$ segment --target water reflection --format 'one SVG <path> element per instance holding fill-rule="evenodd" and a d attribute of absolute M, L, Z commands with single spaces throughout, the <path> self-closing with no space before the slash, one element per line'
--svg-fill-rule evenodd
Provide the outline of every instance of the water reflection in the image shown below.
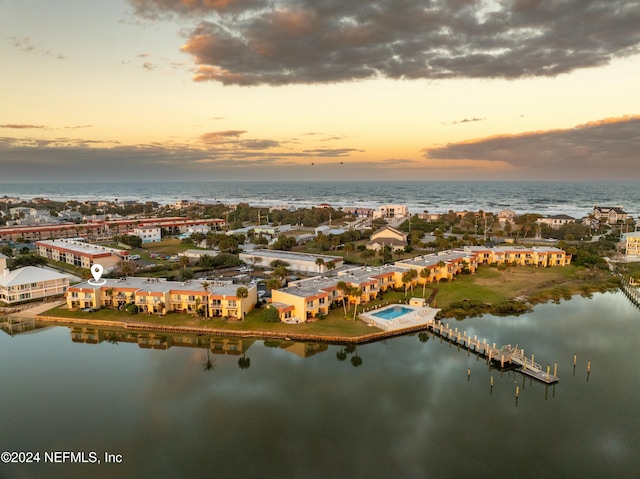
<path fill-rule="evenodd" d="M 512 371 L 495 369 L 473 354 L 430 336 L 406 336 L 353 348 L 260 341 L 232 345 L 221 338 L 195 337 L 188 341 L 148 336 L 144 341 L 126 341 L 117 334 L 83 331 L 88 342 L 69 341 L 70 329 L 52 328 L 37 334 L 0 335 L 0 363 L 12 365 L 0 369 L 0 403 L 11 414 L 0 415 L 0 450 L 106 450 L 124 455 L 126 461 L 118 468 L 96 469 L 74 465 L 9 465 L 0 470 L 1 477 L 179 477 L 185 474 L 222 477 L 414 477 L 418 478 L 483 477 L 633 477 L 640 466 L 637 445 L 640 440 L 640 369 L 626 366 L 640 361 L 640 318 L 622 295 L 595 295 L 592 300 L 578 298 L 556 305 L 541 305 L 533 314 L 515 318 L 477 317 L 462 323 L 467 331 L 503 344 L 518 344 L 545 360 L 558 361 L 559 384 L 548 387 Z M 250 367 L 241 369 L 239 359 L 250 359 Z M 356 368 L 351 365 L 354 357 L 365 358 Z"/>

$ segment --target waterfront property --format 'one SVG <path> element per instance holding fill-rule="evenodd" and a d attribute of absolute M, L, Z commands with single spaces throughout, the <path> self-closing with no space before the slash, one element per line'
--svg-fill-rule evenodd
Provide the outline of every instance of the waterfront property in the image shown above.
<path fill-rule="evenodd" d="M 555 215 L 541 218 L 537 219 L 537 223 L 546 225 L 554 229 L 558 229 L 562 226 L 576 221 L 576 219 L 570 216 L 562 214 Z"/>
<path fill-rule="evenodd" d="M 425 306 L 417 306 L 412 304 L 404 305 L 397 304 L 388 306 L 372 311 L 366 311 L 360 314 L 361 319 L 369 324 L 378 328 L 384 331 L 390 331 L 418 326 L 425 325 L 434 320 L 435 316 L 439 310 Z"/>
<path fill-rule="evenodd" d="M 471 253 L 475 256 L 478 264 L 500 264 L 505 263 L 519 265 L 523 265 L 543 267 L 558 266 L 568 266 L 571 262 L 571 256 L 561 249 L 555 247 L 537 246 L 532 247 L 514 246 L 488 247 L 483 246 L 464 246 L 463 251 Z"/>
<path fill-rule="evenodd" d="M 331 304 L 340 305 L 345 301 L 351 304 L 360 305 L 379 298 L 379 294 L 391 288 L 406 290 L 419 284 L 423 285 L 444 280 L 451 280 L 461 273 L 474 274 L 480 264 L 503 264 L 526 265 L 540 267 L 569 265 L 572 256 L 555 247 L 535 247 L 531 248 L 517 247 L 466 247 L 462 250 L 450 250 L 399 261 L 391 265 L 375 267 L 360 267 L 341 271 L 334 277 L 317 277 L 291 282 L 287 287 L 272 291 L 272 299 L 282 321 L 305 321 L 323 314 L 327 314 Z M 340 282 L 353 289 L 347 294 L 337 287 Z M 411 278 L 406 277 L 406 272 L 415 270 Z M 352 291 L 359 291 L 359 295 L 355 296 Z"/>
<path fill-rule="evenodd" d="M 611 224 L 615 224 L 619 221 L 626 221 L 629 217 L 620 204 L 612 207 L 604 206 L 594 206 L 593 210 L 592 215 L 594 219 L 601 223 Z"/>
<path fill-rule="evenodd" d="M 136 305 L 140 313 L 157 314 L 172 312 L 198 313 L 209 317 L 225 317 L 242 320 L 246 314 L 253 309 L 257 301 L 257 286 L 251 285 L 246 287 L 246 297 L 239 297 L 237 292 L 240 288 L 229 281 L 220 281 L 210 282 L 199 280 L 190 280 L 185 282 L 171 281 L 154 278 L 130 277 L 118 279 L 105 279 L 103 284 L 93 284 L 89 281 L 70 287 L 67 294 L 67 307 L 71 309 L 88 308 L 97 309 L 101 308 L 122 309 L 132 304 Z"/>
<path fill-rule="evenodd" d="M 381 205 L 373 214 L 373 218 L 380 218 L 393 219 L 404 218 L 409 215 L 409 210 L 407 205 Z"/>
<path fill-rule="evenodd" d="M 11 271 L 7 270 L 6 257 L 0 253 L 0 301 L 8 304 L 12 304 L 31 301 L 64 294 L 67 290 L 69 286 L 69 276 L 44 268 L 28 266 Z"/>

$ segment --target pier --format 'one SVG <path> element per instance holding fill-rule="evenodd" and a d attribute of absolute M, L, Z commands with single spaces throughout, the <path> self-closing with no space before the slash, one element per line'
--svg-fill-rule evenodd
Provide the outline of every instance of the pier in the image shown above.
<path fill-rule="evenodd" d="M 637 283 L 628 280 L 621 276 L 621 288 L 624 293 L 627 297 L 635 306 L 640 308 L 640 291 L 638 288 Z"/>
<path fill-rule="evenodd" d="M 475 336 L 472 338 L 462 331 L 457 328 L 453 328 L 436 320 L 431 320 L 426 325 L 427 329 L 436 335 L 452 343 L 460 346 L 477 355 L 487 359 L 490 364 L 500 365 L 500 368 L 511 367 L 518 368 L 515 370 L 521 373 L 546 384 L 552 384 L 558 382 L 557 371 L 557 363 L 554 367 L 554 371 L 550 372 L 550 366 L 547 366 L 546 371 L 543 370 L 542 366 L 534 361 L 534 354 L 530 359 L 524 355 L 524 350 L 508 345 L 497 348 L 495 343 L 489 344 L 486 339 L 480 340 Z"/>

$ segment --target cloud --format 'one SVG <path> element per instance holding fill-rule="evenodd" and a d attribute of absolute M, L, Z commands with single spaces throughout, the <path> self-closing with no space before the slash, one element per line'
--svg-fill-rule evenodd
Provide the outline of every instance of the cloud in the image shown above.
<path fill-rule="evenodd" d="M 42 125 L 20 124 L 19 124 L 1 124 L 0 128 L 17 129 L 37 129 L 46 128 Z"/>
<path fill-rule="evenodd" d="M 17 49 L 27 53 L 34 53 L 32 54 L 42 55 L 62 60 L 63 59 L 67 59 L 65 55 L 58 53 L 54 53 L 50 50 L 41 48 L 33 44 L 32 40 L 28 37 L 22 37 L 10 36 L 9 39 L 10 43 Z"/>
<path fill-rule="evenodd" d="M 484 118 L 473 117 L 475 118 L 466 118 L 462 120 L 452 122 L 452 124 L 460 124 L 473 122 L 486 121 L 486 118 L 482 117 Z"/>
<path fill-rule="evenodd" d="M 285 177 L 295 168 L 307 168 L 310 160 L 325 165 L 335 158 L 349 158 L 351 153 L 363 151 L 353 148 L 325 148 L 305 150 L 282 145 L 292 142 L 285 140 L 240 138 L 248 132 L 244 130 L 227 130 L 205 133 L 190 144 L 169 142 L 128 145 L 89 139 L 77 139 L 62 137 L 40 138 L 24 138 L 0 137 L 0 169 L 6 181 L 61 180 L 81 179 L 106 181 L 121 178 L 123 170 L 127 172 L 127 178 L 142 177 L 148 180 L 162 180 L 168 178 L 189 180 L 200 179 L 209 175 L 239 179 L 244 177 L 248 168 L 252 178 Z"/>
<path fill-rule="evenodd" d="M 355 149 L 351 148 L 320 148 L 316 149 L 311 149 L 303 150 L 303 152 L 306 156 L 327 158 L 349 156 L 353 152 L 364 152 L 364 150 Z"/>
<path fill-rule="evenodd" d="M 503 166 L 514 168 L 525 169 L 538 177 L 563 177 L 572 176 L 576 178 L 640 178 L 640 160 L 638 156 L 640 149 L 640 115 L 601 120 L 581 125 L 573 128 L 531 132 L 514 135 L 502 135 L 450 144 L 437 148 L 429 148 L 422 151 L 428 160 L 440 160 L 441 165 L 451 161 L 480 162 L 485 165 L 492 162 L 498 162 Z"/>
<path fill-rule="evenodd" d="M 479 78 L 515 78 L 558 75 L 579 69 L 606 65 L 614 58 L 637 54 L 640 49 L 640 0 L 484 0 L 478 1 L 456 0 L 374 0 L 366 2 L 302 0 L 130 0 L 137 14 L 151 19 L 169 15 L 197 22 L 181 49 L 192 56 L 197 66 L 194 79 L 240 85 L 273 85 L 331 83 L 376 78 L 405 79 Z"/>
<path fill-rule="evenodd" d="M 225 141 L 228 141 L 229 138 L 236 138 L 245 133 L 245 130 L 227 130 L 225 131 L 210 132 L 202 135 L 201 138 L 204 142 L 209 143 L 217 143 Z"/>

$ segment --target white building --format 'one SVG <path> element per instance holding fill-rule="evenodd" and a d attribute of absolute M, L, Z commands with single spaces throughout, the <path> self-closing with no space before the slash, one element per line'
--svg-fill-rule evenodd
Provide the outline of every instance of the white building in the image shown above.
<path fill-rule="evenodd" d="M 570 216 L 562 214 L 558 214 L 560 215 L 555 215 L 538 219 L 537 223 L 541 224 L 545 224 L 550 227 L 554 229 L 558 229 L 562 226 L 576 221 L 576 219 Z"/>
<path fill-rule="evenodd" d="M 404 205 L 382 205 L 374 212 L 373 217 L 376 218 L 394 219 L 395 218 L 404 218 L 409 216 L 408 206 Z"/>
<path fill-rule="evenodd" d="M 0 301 L 9 304 L 19 303 L 48 297 L 61 295 L 65 293 L 69 286 L 69 276 L 47 269 L 30 266 L 17 269 L 13 271 L 8 271 L 6 263 L 7 257 L 0 253 Z"/>
<path fill-rule="evenodd" d="M 134 229 L 132 234 L 141 238 L 143 243 L 157 242 L 161 241 L 161 228 L 157 226 L 153 225 L 140 225 Z"/>
<path fill-rule="evenodd" d="M 240 253 L 239 257 L 246 263 L 264 268 L 269 267 L 273 261 L 279 260 L 289 264 L 285 267 L 290 271 L 294 271 L 320 274 L 324 274 L 328 272 L 327 264 L 332 263 L 336 266 L 334 269 L 338 269 L 342 267 L 344 263 L 343 258 L 338 256 L 321 255 L 275 250 L 258 249 Z M 323 262 L 317 262 L 320 257 Z"/>
<path fill-rule="evenodd" d="M 200 233 L 205 235 L 211 232 L 211 229 L 209 225 L 203 224 L 201 225 L 193 225 L 188 227 L 187 229 L 187 233 L 190 234 Z"/>
<path fill-rule="evenodd" d="M 636 261 L 640 260 L 640 231 L 635 231 L 637 232 L 623 233 L 621 239 L 624 245 L 626 252 L 626 256 L 627 260 L 631 260 Z"/>

